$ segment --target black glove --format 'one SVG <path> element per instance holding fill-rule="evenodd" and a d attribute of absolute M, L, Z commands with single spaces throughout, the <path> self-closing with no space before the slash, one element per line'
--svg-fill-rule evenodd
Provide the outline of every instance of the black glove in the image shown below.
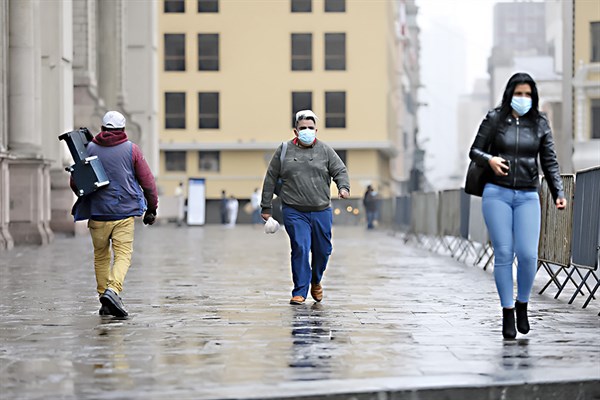
<path fill-rule="evenodd" d="M 146 225 L 153 225 L 155 221 L 156 217 L 156 211 L 147 210 L 143 218 L 143 223 Z"/>

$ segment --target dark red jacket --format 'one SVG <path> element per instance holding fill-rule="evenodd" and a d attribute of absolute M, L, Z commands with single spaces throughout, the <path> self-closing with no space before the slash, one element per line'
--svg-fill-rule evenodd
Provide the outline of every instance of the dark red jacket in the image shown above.
<path fill-rule="evenodd" d="M 142 215 L 145 209 L 155 213 L 158 206 L 158 196 L 154 177 L 141 151 L 137 145 L 128 141 L 125 131 L 101 131 L 88 146 L 88 155 L 97 155 L 100 159 L 111 183 L 105 188 L 79 199 L 74 208 L 75 221 L 90 218 L 101 220 L 113 220 Z M 76 189 L 73 179 L 71 179 L 71 187 L 76 193 Z"/>

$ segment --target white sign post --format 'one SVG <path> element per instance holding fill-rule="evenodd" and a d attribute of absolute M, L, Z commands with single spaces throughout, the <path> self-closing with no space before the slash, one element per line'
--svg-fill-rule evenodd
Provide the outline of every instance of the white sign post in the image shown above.
<path fill-rule="evenodd" d="M 205 179 L 201 178 L 189 178 L 188 183 L 188 194 L 187 217 L 187 225 L 205 225 L 205 204 L 206 200 L 205 195 Z"/>

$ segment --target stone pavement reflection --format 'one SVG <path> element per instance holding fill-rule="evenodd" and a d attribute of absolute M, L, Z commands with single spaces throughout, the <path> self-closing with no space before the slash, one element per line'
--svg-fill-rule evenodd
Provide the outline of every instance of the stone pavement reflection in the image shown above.
<path fill-rule="evenodd" d="M 324 281 L 325 297 L 323 303 L 308 302 L 301 306 L 288 305 L 291 288 L 287 234 L 265 235 L 259 227 L 239 226 L 231 230 L 220 226 L 190 227 L 159 226 L 150 228 L 137 225 L 133 261 L 122 295 L 131 317 L 124 319 L 98 316 L 90 237 L 59 238 L 50 246 L 19 248 L 0 254 L 0 398 L 10 399 L 165 399 L 301 397 L 321 394 L 365 393 L 364 398 L 382 398 L 380 393 L 432 389 L 498 387 L 506 393 L 507 387 L 564 382 L 563 390 L 573 390 L 581 382 L 600 393 L 600 359 L 598 299 L 586 310 L 546 296 L 533 295 L 531 307 L 532 332 L 513 341 L 501 340 L 500 310 L 491 273 L 403 244 L 399 238 L 354 227 L 335 227 L 334 250 Z"/>

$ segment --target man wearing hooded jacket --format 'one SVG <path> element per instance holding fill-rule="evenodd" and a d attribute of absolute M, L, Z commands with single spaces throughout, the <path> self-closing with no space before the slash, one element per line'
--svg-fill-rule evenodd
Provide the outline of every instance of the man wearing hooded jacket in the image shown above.
<path fill-rule="evenodd" d="M 128 139 L 125 129 L 125 117 L 117 111 L 109 111 L 104 116 L 102 122 L 102 130 L 87 146 L 87 156 L 98 156 L 102 163 L 110 183 L 105 187 L 90 194 L 79 198 L 72 210 L 76 221 L 88 219 L 88 225 L 94 248 L 94 263 L 98 294 L 102 305 L 99 315 L 111 315 L 124 318 L 128 314 L 119 295 L 122 290 L 125 277 L 130 265 L 133 248 L 134 232 L 134 217 L 144 215 L 143 224 L 152 225 L 155 220 L 158 203 L 158 197 L 154 177 L 139 147 Z M 71 179 L 71 188 L 77 193 L 75 182 Z M 114 256 L 114 261 L 111 269 L 111 249 Z"/>

